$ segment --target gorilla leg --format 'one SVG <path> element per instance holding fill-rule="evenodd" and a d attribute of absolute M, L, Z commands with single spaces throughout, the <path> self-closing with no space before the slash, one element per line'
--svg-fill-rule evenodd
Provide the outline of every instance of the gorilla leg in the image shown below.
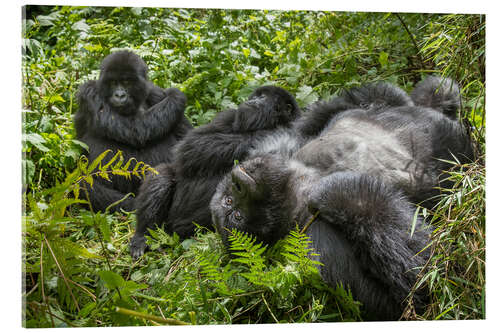
<path fill-rule="evenodd" d="M 147 230 L 159 225 L 166 220 L 171 203 L 175 190 L 174 170 L 170 164 L 161 164 L 155 168 L 160 174 L 153 176 L 148 176 L 140 188 L 138 196 L 136 200 L 137 212 L 137 224 L 135 233 L 131 240 L 130 247 L 131 255 L 135 260 L 144 253 L 146 247 L 145 236 Z"/>
<path fill-rule="evenodd" d="M 349 103 L 354 104 L 357 108 L 370 109 L 405 106 L 413 106 L 414 104 L 413 100 L 408 95 L 405 91 L 398 87 L 386 82 L 377 82 L 379 83 L 366 84 L 360 87 L 352 88 L 343 92 L 341 96 Z"/>
<path fill-rule="evenodd" d="M 431 230 L 418 218 L 413 229 L 415 207 L 403 196 L 401 192 L 383 183 L 377 178 L 362 174 L 347 172 L 338 172 L 323 178 L 313 186 L 308 199 L 308 207 L 313 212 L 319 211 L 319 220 L 324 223 L 328 223 L 347 240 L 357 258 L 354 262 L 358 263 L 363 269 L 369 271 L 367 275 L 380 287 L 366 291 L 358 296 L 361 301 L 376 290 L 385 290 L 391 303 L 389 307 L 400 306 L 416 281 L 419 267 L 423 267 L 428 252 L 417 255 L 428 244 Z M 417 294 L 415 298 L 417 309 L 424 304 L 424 295 Z M 370 312 L 377 312 L 377 309 L 366 309 Z M 331 263 L 323 262 L 328 268 Z"/>
<path fill-rule="evenodd" d="M 118 211 L 120 208 L 126 211 L 130 211 L 134 210 L 134 196 L 130 195 L 119 204 L 117 206 L 112 204 L 121 200 L 125 197 L 127 193 L 123 193 L 110 187 L 107 185 L 102 183 L 102 180 L 98 179 L 93 179 L 95 180 L 91 188 L 89 184 L 84 185 L 86 189 L 89 193 L 90 203 L 94 211 L 99 211 L 103 212 L 109 207 L 109 211 L 112 212 Z M 81 193 L 80 197 L 86 199 L 86 198 Z"/>
<path fill-rule="evenodd" d="M 362 302 L 364 311 L 363 318 L 366 320 L 398 320 L 403 310 L 402 305 L 395 302 L 392 296 L 387 292 L 386 287 L 366 274 L 366 269 L 362 265 L 353 249 L 352 242 L 348 241 L 345 235 L 338 232 L 336 226 L 324 221 L 319 220 L 313 222 L 308 229 L 307 234 L 313 242 L 312 247 L 315 253 L 319 254 L 319 260 L 324 264 L 319 267 L 321 278 L 330 285 L 334 286 L 340 283 L 347 289 L 351 291 L 357 301 Z"/>
<path fill-rule="evenodd" d="M 317 102 L 308 107 L 311 111 L 307 112 L 297 123 L 296 127 L 299 133 L 306 137 L 314 137 L 320 134 L 323 129 L 329 124 L 331 119 L 344 111 L 356 109 L 367 109 L 372 110 L 389 107 L 409 106 L 413 106 L 414 103 L 407 93 L 400 88 L 388 83 L 381 82 L 379 83 L 369 84 L 347 90 L 337 97 L 328 102 Z"/>
<path fill-rule="evenodd" d="M 310 137 L 317 137 L 328 124 L 331 119 L 337 114 L 347 110 L 354 109 L 355 105 L 346 101 L 343 97 L 338 97 L 329 102 L 317 102 L 307 108 L 311 110 L 306 113 L 297 121 L 295 126 L 298 132 L 303 136 L 307 138 Z"/>

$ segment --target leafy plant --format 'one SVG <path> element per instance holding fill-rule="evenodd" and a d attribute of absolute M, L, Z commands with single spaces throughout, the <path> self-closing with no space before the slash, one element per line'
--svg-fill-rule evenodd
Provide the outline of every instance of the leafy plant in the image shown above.
<path fill-rule="evenodd" d="M 427 284 L 431 292 L 431 300 L 424 317 L 435 319 L 458 319 L 485 318 L 485 206 L 484 202 L 485 194 L 485 170 L 477 164 L 459 165 L 455 162 L 449 162 L 454 166 L 452 171 L 448 173 L 449 179 L 456 184 L 453 188 L 444 192 L 434 211 L 428 216 L 435 227 L 432 238 L 432 255 L 417 285 Z"/>
<path fill-rule="evenodd" d="M 135 164 L 134 169 L 129 170 L 132 160 L 124 164 L 122 154 L 119 150 L 105 165 L 100 162 L 111 152 L 107 149 L 89 165 L 84 155 L 80 158 L 77 169 L 67 176 L 64 182 L 52 188 L 42 191 L 38 199 L 32 192 L 27 195 L 26 199 L 30 213 L 24 217 L 23 226 L 24 251 L 23 256 L 26 290 L 30 290 L 24 297 L 39 291 L 27 305 L 26 312 L 31 308 L 41 311 L 40 326 L 56 326 L 56 318 L 59 325 L 66 323 L 71 326 L 61 315 L 54 314 L 62 311 L 58 306 L 54 307 L 51 300 L 46 294 L 46 289 L 56 289 L 59 302 L 66 307 L 69 312 L 76 316 L 83 310 L 80 305 L 83 302 L 95 301 L 96 297 L 85 285 L 95 273 L 87 268 L 83 259 L 105 260 L 108 268 L 98 273 L 108 288 L 116 290 L 121 301 L 127 302 L 130 292 L 142 286 L 120 280 L 111 269 L 110 260 L 104 242 L 111 242 L 109 222 L 107 215 L 98 214 L 82 215 L 80 224 L 73 219 L 68 211 L 71 206 L 77 204 L 91 204 L 86 200 L 80 199 L 81 182 L 86 182 L 92 187 L 94 177 L 98 176 L 109 180 L 109 174 L 131 176 L 144 176 L 146 172 L 156 172 L 155 170 L 141 162 Z M 67 230 L 75 227 L 92 226 L 101 244 L 102 257 L 97 251 L 89 250 L 68 237 Z M 25 325 L 31 326 L 28 320 Z"/>

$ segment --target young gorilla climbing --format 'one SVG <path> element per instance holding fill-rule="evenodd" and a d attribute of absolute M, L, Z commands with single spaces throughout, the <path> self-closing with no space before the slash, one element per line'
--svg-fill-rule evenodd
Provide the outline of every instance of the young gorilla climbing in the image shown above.
<path fill-rule="evenodd" d="M 277 154 L 261 153 L 256 148 L 246 161 L 234 167 L 218 186 L 210 205 L 214 223 L 226 245 L 232 229 L 238 229 L 254 235 L 260 241 L 270 245 L 287 235 L 297 222 L 301 228 L 316 215 L 307 232 L 323 265 L 320 269 L 323 279 L 334 286 L 339 282 L 350 288 L 355 298 L 363 303 L 366 318 L 373 320 L 395 320 L 401 316 L 406 298 L 428 256 L 428 251 L 419 252 L 428 244 L 431 229 L 419 218 L 412 232 L 415 204 L 433 194 L 435 186 L 446 186 L 439 174 L 450 166 L 438 159 L 468 161 L 473 158 L 470 140 L 459 122 L 443 114 L 440 106 L 447 105 L 446 110 L 453 104 L 455 113 L 459 104 L 449 102 L 460 99 L 455 90 L 437 95 L 435 83 L 439 80 L 425 80 L 412 95 L 420 97 L 413 102 L 402 90 L 385 83 L 366 86 L 348 91 L 329 103 L 318 103 L 297 125 L 299 132 L 312 139 L 289 158 Z M 420 289 L 413 299 L 417 311 L 425 306 L 426 294 Z M 434 109 L 420 105 L 431 98 Z M 272 140 L 279 142 L 277 133 Z M 425 91 L 428 98 L 422 98 Z"/>
<path fill-rule="evenodd" d="M 182 239 L 191 236 L 195 227 L 194 222 L 202 226 L 211 226 L 211 215 L 208 207 L 217 185 L 225 174 L 231 170 L 235 160 L 240 161 L 244 160 L 259 138 L 280 128 L 288 128 L 301 113 L 293 96 L 283 89 L 275 86 L 264 86 L 255 90 L 248 100 L 235 109 L 226 110 L 220 113 L 208 124 L 195 129 L 189 133 L 176 147 L 175 162 L 155 167 L 160 175 L 148 177 L 140 189 L 138 198 L 137 227 L 130 244 L 131 257 L 137 258 L 143 254 L 146 246 L 144 236 L 148 229 L 163 225 L 166 231 L 171 233 L 176 232 Z"/>
<path fill-rule="evenodd" d="M 147 66 L 141 58 L 129 51 L 118 51 L 107 56 L 102 62 L 99 80 L 88 81 L 80 87 L 78 94 L 79 109 L 74 119 L 77 138 L 89 146 L 88 159 L 92 161 L 108 148 L 114 152 L 102 162 L 106 163 L 119 149 L 123 152 L 123 157 L 127 160 L 133 157 L 138 161 L 153 165 L 171 160 L 173 146 L 193 127 L 184 115 L 186 99 L 183 93 L 175 88 L 163 89 L 156 86 L 147 79 Z M 93 209 L 103 211 L 111 204 L 121 199 L 128 193 L 136 194 L 141 180 L 137 178 L 128 179 L 122 176 L 111 176 L 111 182 L 96 177 L 92 187 L 88 188 Z M 118 205 L 113 207 L 111 211 L 120 209 L 134 210 L 134 199 L 129 197 Z"/>

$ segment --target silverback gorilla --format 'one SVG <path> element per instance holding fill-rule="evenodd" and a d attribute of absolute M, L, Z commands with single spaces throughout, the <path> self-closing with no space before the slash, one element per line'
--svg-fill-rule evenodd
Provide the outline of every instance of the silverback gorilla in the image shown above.
<path fill-rule="evenodd" d="M 301 228 L 316 215 L 307 230 L 322 264 L 320 271 L 324 280 L 334 286 L 339 282 L 350 288 L 354 297 L 363 303 L 366 318 L 372 320 L 394 320 L 400 317 L 405 306 L 404 302 L 428 256 L 428 251 L 422 251 L 428 243 L 432 229 L 419 218 L 412 232 L 416 204 L 438 193 L 435 186 L 448 186 L 441 173 L 450 166 L 444 160 L 468 161 L 473 158 L 471 143 L 464 129 L 454 116 L 459 104 L 458 87 L 450 80 L 442 81 L 432 76 L 416 86 L 411 98 L 401 89 L 385 83 L 373 84 L 350 90 L 329 102 L 316 104 L 298 123 L 296 129 L 309 141 L 304 145 L 297 144 L 291 159 L 275 153 L 279 132 L 261 140 L 261 149 L 256 149 L 246 161 L 234 167 L 218 186 L 210 205 L 214 223 L 226 246 L 232 228 L 251 233 L 260 241 L 270 245 L 287 235 L 297 222 Z M 425 305 L 426 291 L 418 290 L 414 297 L 414 304 L 418 312 Z M 284 144 L 290 147 L 289 137 L 284 137 Z"/>
<path fill-rule="evenodd" d="M 177 146 L 173 163 L 160 165 L 156 167 L 160 174 L 156 176 L 148 177 L 139 190 L 137 213 L 137 228 L 130 244 L 131 255 L 136 259 L 143 254 L 146 246 L 144 236 L 148 228 L 163 225 L 167 232 L 176 232 L 182 239 L 191 236 L 195 227 L 193 221 L 202 226 L 212 226 L 209 204 L 217 185 L 225 174 L 231 170 L 235 160 L 241 161 L 245 159 L 249 151 L 254 147 L 253 143 L 262 136 L 272 132 L 281 127 L 286 128 L 301 114 L 294 97 L 285 90 L 274 86 L 264 86 L 255 90 L 246 102 L 242 103 L 237 109 L 232 109 L 221 112 L 208 124 L 192 130 Z"/>
<path fill-rule="evenodd" d="M 77 95 L 79 107 L 74 119 L 77 137 L 89 146 L 88 159 L 92 161 L 107 149 L 113 150 L 113 154 L 121 150 L 126 161 L 132 157 L 150 165 L 154 165 L 172 160 L 172 148 L 192 127 L 184 115 L 186 99 L 183 93 L 175 88 L 163 89 L 156 86 L 147 79 L 147 66 L 141 58 L 129 51 L 118 51 L 107 56 L 102 62 L 99 80 L 91 80 L 81 86 Z M 121 199 L 128 193 L 137 193 L 141 180 L 136 178 L 128 179 L 122 176 L 111 176 L 111 182 L 96 177 L 92 188 L 88 187 L 92 209 L 103 211 L 111 204 Z M 118 205 L 114 206 L 112 210 L 124 209 L 129 211 L 134 209 L 133 197 L 128 197 Z"/>

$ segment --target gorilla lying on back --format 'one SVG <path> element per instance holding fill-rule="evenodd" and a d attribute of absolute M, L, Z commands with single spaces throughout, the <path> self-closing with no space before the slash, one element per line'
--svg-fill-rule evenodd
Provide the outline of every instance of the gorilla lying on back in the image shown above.
<path fill-rule="evenodd" d="M 441 102 L 436 104 L 436 80 L 428 79 L 418 86 L 412 96 L 419 96 L 416 106 L 403 90 L 384 83 L 353 89 L 328 103 L 320 103 L 299 121 L 298 130 L 312 139 L 295 152 L 292 158 L 266 153 L 271 147 L 266 141 L 278 142 L 277 137 L 264 139 L 261 144 L 265 153 L 259 153 L 258 149 L 244 162 L 234 167 L 218 186 L 210 205 L 214 223 L 227 246 L 231 229 L 238 229 L 254 235 L 260 241 L 270 245 L 287 235 L 297 222 L 303 228 L 314 214 L 318 214 L 307 230 L 323 265 L 319 268 L 325 281 L 333 285 L 340 282 L 351 289 L 354 297 L 363 303 L 367 320 L 394 320 L 401 316 L 406 298 L 428 256 L 428 251 L 419 252 L 428 244 L 431 230 L 420 218 L 412 231 L 416 203 L 433 193 L 433 187 L 446 185 L 441 179 L 440 172 L 448 168 L 447 164 L 438 159 L 468 161 L 473 157 L 470 141 L 460 123 L 443 114 L 440 106 L 447 105 L 448 112 L 452 100 L 458 100 L 457 90 L 441 91 Z M 420 311 L 425 304 L 426 292 L 419 290 L 414 297 L 415 307 Z M 434 109 L 417 105 L 432 98 Z M 453 86 L 452 82 L 447 80 L 446 85 Z M 425 91 L 427 98 L 421 96 Z"/>
<path fill-rule="evenodd" d="M 74 117 L 77 138 L 89 145 L 88 159 L 92 161 L 104 151 L 110 149 L 114 151 L 102 163 L 106 163 L 119 149 L 123 152 L 123 157 L 127 160 L 133 157 L 137 160 L 152 165 L 170 161 L 172 156 L 172 148 L 192 127 L 184 115 L 186 99 L 183 93 L 176 88 L 164 89 L 157 87 L 147 79 L 147 66 L 141 58 L 129 51 L 118 51 L 106 57 L 102 62 L 99 80 L 91 80 L 81 86 L 78 93 L 79 110 Z M 135 178 L 127 179 L 122 176 L 111 176 L 111 182 L 96 178 L 90 192 L 90 201 L 94 209 L 103 211 L 111 204 L 121 199 L 128 193 L 136 193 L 141 181 Z M 112 210 L 120 209 L 133 210 L 133 197 L 128 197 L 120 205 L 114 206 Z"/>
<path fill-rule="evenodd" d="M 255 90 L 248 100 L 235 109 L 226 110 L 220 113 L 208 124 L 192 130 L 177 146 L 173 163 L 155 166 L 160 175 L 148 177 L 139 190 L 137 213 L 137 228 L 130 244 L 131 255 L 136 259 L 143 254 L 146 246 L 144 236 L 148 228 L 164 225 L 165 230 L 171 233 L 176 232 L 182 239 L 191 236 L 194 231 L 193 221 L 202 226 L 211 226 L 211 215 L 208 207 L 217 185 L 225 174 L 231 170 L 235 160 L 244 160 L 258 138 L 281 127 L 287 128 L 291 122 L 299 116 L 300 112 L 294 97 L 285 90 L 274 86 L 264 86 Z"/>

